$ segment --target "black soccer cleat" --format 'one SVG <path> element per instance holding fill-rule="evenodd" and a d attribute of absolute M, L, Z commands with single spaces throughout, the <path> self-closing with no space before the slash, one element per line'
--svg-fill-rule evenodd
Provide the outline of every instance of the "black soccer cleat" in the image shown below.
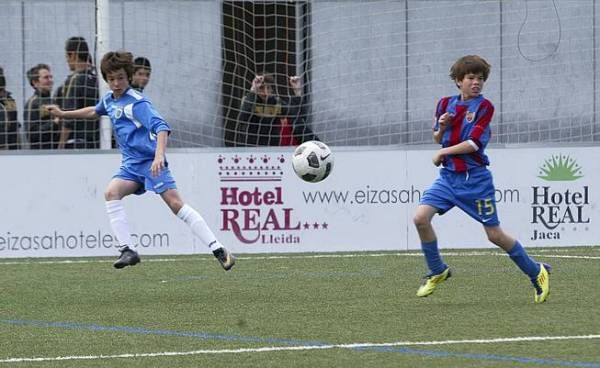
<path fill-rule="evenodd" d="M 141 262 L 141 260 L 137 252 L 127 247 L 121 251 L 121 254 L 117 261 L 113 265 L 116 269 L 121 269 L 127 266 L 133 266 Z"/>
<path fill-rule="evenodd" d="M 213 254 L 217 259 L 225 271 L 227 271 L 231 269 L 235 264 L 236 258 L 224 248 L 219 248 L 215 250 L 214 249 Z"/>

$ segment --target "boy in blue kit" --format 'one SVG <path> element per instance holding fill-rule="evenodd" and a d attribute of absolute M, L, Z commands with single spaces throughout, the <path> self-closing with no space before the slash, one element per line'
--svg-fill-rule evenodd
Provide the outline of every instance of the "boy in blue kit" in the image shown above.
<path fill-rule="evenodd" d="M 550 266 L 533 260 L 518 241 L 503 231 L 499 225 L 492 174 L 487 168 L 489 161 L 484 151 L 491 136 L 490 124 L 494 110 L 492 103 L 481 95 L 484 84 L 490 74 L 490 65 L 482 58 L 476 55 L 467 55 L 457 60 L 450 69 L 450 77 L 457 85 L 459 92 L 457 96 L 444 97 L 438 102 L 433 133 L 433 140 L 443 146 L 433 157 L 434 166 L 442 166 L 439 176 L 429 189 L 425 191 L 414 216 L 414 223 L 420 238 L 422 250 L 430 272 L 417 292 L 417 296 L 425 297 L 431 294 L 437 286 L 452 275 L 452 269 L 444 263 L 438 250 L 437 237 L 431 224 L 433 216 L 437 213 L 441 215 L 456 206 L 482 224 L 489 240 L 507 252 L 510 257 L 530 279 L 535 289 L 534 303 L 545 303 L 549 293 L 549 278 Z"/>
<path fill-rule="evenodd" d="M 235 263 L 235 258 L 218 241 L 200 214 L 190 206 L 184 203 L 177 190 L 175 182 L 168 167 L 165 154 L 170 127 L 144 96 L 130 87 L 133 70 L 133 55 L 128 52 L 108 52 L 101 60 L 101 73 L 111 90 L 101 98 L 97 105 L 70 111 L 63 111 L 56 105 L 47 105 L 48 110 L 55 116 L 63 118 L 92 118 L 102 115 L 108 115 L 111 120 L 117 141 L 122 154 L 122 165 L 105 190 L 106 207 L 112 229 L 119 242 L 121 255 L 114 265 L 115 269 L 137 264 L 140 260 L 138 253 L 129 247 L 131 243 L 129 226 L 122 200 L 126 196 L 132 194 L 143 194 L 147 189 L 159 194 L 174 214 L 184 221 L 201 241 L 206 244 L 225 270 L 231 269 Z"/>

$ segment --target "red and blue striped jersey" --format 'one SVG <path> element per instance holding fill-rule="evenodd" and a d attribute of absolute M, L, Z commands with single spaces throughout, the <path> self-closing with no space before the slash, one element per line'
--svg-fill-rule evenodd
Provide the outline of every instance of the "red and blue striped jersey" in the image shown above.
<path fill-rule="evenodd" d="M 436 114 L 436 120 L 433 129 L 436 130 L 440 127 L 438 121 L 441 115 L 448 112 L 452 118 L 443 134 L 441 141 L 442 147 L 450 147 L 465 141 L 470 141 L 477 145 L 479 149 L 473 153 L 456 155 L 451 155 L 444 157 L 443 166 L 451 171 L 460 172 L 464 172 L 470 169 L 489 165 L 489 160 L 484 151 L 491 137 L 490 123 L 494 112 L 494 107 L 492 103 L 481 95 L 468 101 L 461 101 L 460 95 L 441 98 L 437 105 Z"/>

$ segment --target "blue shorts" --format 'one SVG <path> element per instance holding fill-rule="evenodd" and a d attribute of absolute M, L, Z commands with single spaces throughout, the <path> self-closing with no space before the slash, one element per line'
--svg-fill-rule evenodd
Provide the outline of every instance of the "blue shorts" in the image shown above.
<path fill-rule="evenodd" d="M 437 208 L 440 215 L 457 206 L 471 217 L 485 226 L 496 226 L 500 223 L 498 217 L 495 198 L 495 189 L 491 172 L 487 168 L 483 167 L 459 173 L 443 168 L 440 171 L 440 175 L 428 190 L 425 191 L 421 199 L 420 204 L 425 204 Z"/>
<path fill-rule="evenodd" d="M 170 189 L 176 189 L 176 184 L 166 163 L 160 174 L 157 176 L 152 176 L 151 170 L 152 160 L 141 163 L 127 166 L 123 165 L 113 177 L 135 182 L 140 184 L 140 188 L 133 194 L 140 195 L 148 190 L 160 194 Z"/>

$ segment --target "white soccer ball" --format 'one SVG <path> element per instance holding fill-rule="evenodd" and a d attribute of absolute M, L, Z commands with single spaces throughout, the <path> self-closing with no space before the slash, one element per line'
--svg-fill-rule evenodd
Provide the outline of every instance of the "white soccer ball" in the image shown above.
<path fill-rule="evenodd" d="M 292 165 L 295 172 L 302 180 L 313 183 L 319 182 L 328 177 L 332 170 L 334 161 L 331 150 L 325 143 L 318 141 L 307 141 L 298 146 L 295 150 L 292 159 Z"/>

